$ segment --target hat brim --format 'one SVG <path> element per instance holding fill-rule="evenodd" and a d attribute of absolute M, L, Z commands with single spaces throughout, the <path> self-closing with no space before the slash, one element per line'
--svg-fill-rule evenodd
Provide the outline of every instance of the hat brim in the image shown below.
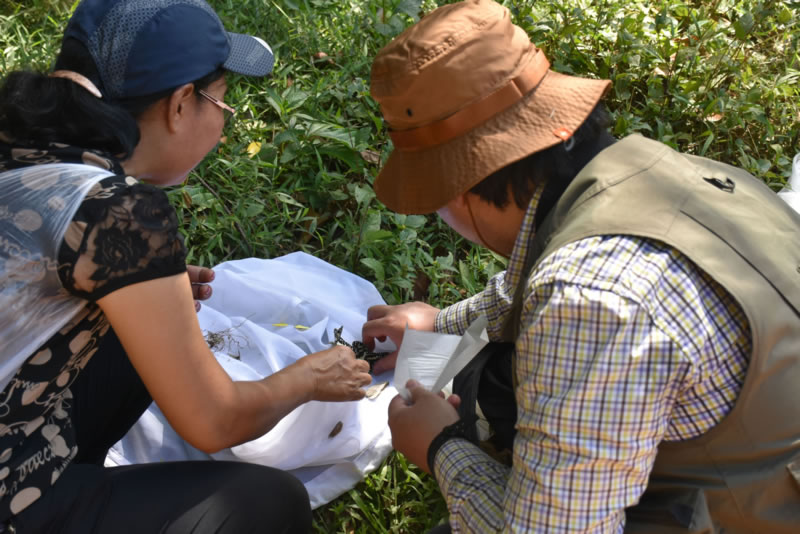
<path fill-rule="evenodd" d="M 248 76 L 264 76 L 272 72 L 274 64 L 274 53 L 268 44 L 259 38 L 247 35 L 228 32 L 231 49 L 228 58 L 223 65 L 223 69 L 236 73 Z"/>
<path fill-rule="evenodd" d="M 527 94 L 516 103 L 465 134 L 440 145 L 420 150 L 394 150 L 373 184 L 377 197 L 392 211 L 409 214 L 423 214 L 435 212 L 494 172 L 533 153 L 543 150 L 563 141 L 555 132 L 564 129 L 573 132 L 582 124 L 610 87 L 610 81 L 568 76 L 550 70 L 537 88 Z"/>

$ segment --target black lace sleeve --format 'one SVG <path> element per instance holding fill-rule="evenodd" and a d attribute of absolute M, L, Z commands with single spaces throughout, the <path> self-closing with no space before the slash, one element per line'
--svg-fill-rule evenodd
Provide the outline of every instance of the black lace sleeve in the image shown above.
<path fill-rule="evenodd" d="M 177 217 L 164 192 L 158 188 L 121 176 L 113 176 L 100 181 L 88 193 L 68 228 L 59 250 L 59 275 L 66 290 L 75 295 L 95 301 L 123 286 L 185 272 L 185 246 L 177 228 Z"/>

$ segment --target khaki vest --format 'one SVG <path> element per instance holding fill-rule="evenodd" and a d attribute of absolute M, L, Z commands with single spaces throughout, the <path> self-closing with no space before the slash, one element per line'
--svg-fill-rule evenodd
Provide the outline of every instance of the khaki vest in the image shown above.
<path fill-rule="evenodd" d="M 673 533 L 800 533 L 800 217 L 783 203 L 767 186 L 741 169 L 699 157 L 683 155 L 658 142 L 631 135 L 603 151 L 583 169 L 559 199 L 531 242 L 527 265 L 534 267 L 558 248 L 582 238 L 599 235 L 633 235 L 657 240 L 676 248 L 717 281 L 737 300 L 750 322 L 753 348 L 745 381 L 733 410 L 716 426 L 695 440 L 661 443 L 646 491 L 639 503 L 627 510 L 626 532 L 648 534 Z M 518 315 L 511 324 L 519 326 Z"/>

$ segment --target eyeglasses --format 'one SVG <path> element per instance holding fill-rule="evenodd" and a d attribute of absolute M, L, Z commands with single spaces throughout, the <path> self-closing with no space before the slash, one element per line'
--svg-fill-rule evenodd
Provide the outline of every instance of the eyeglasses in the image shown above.
<path fill-rule="evenodd" d="M 236 112 L 236 110 L 222 101 L 203 90 L 198 90 L 199 94 L 216 105 L 223 110 L 224 115 L 224 119 L 225 125 L 229 123 L 231 118 Z"/>

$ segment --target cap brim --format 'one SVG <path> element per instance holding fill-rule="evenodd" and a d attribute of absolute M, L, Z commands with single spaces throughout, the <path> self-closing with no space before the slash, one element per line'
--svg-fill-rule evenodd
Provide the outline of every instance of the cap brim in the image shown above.
<path fill-rule="evenodd" d="M 563 141 L 553 132 L 563 129 L 573 132 L 582 124 L 610 86 L 610 81 L 575 77 L 550 71 L 538 87 L 515 104 L 467 133 L 440 145 L 422 150 L 393 150 L 373 185 L 377 196 L 389 209 L 397 212 L 422 214 L 434 212 L 496 171 L 535 152 L 540 151 Z"/>
<path fill-rule="evenodd" d="M 253 36 L 228 32 L 231 48 L 229 56 L 223 65 L 224 69 L 236 73 L 249 76 L 264 76 L 272 72 L 274 64 L 274 55 L 269 45 L 261 39 Z"/>

